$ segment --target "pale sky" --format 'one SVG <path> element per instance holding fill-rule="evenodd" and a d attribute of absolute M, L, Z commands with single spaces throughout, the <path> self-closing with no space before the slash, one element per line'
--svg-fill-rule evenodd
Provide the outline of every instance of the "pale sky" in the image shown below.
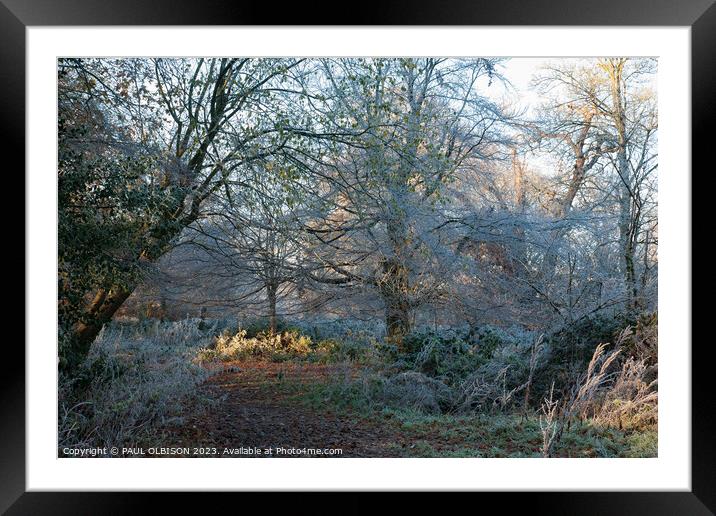
<path fill-rule="evenodd" d="M 497 101 L 509 98 L 510 105 L 517 106 L 520 114 L 528 116 L 531 110 L 538 106 L 541 101 L 540 96 L 530 85 L 531 80 L 543 65 L 554 60 L 540 57 L 538 58 L 511 58 L 503 63 L 499 70 L 502 75 L 510 82 L 511 87 L 506 87 L 499 81 L 494 82 L 486 91 L 488 96 Z M 555 174 L 555 164 L 549 155 L 540 153 L 530 153 L 529 163 L 531 167 L 547 175 Z"/>
<path fill-rule="evenodd" d="M 504 76 L 512 85 L 512 91 L 507 90 L 497 83 L 494 86 L 495 93 L 491 93 L 497 97 L 510 96 L 523 108 L 532 107 L 539 103 L 540 99 L 538 94 L 530 87 L 530 82 L 534 74 L 538 72 L 541 66 L 548 62 L 550 59 L 540 58 L 511 58 L 500 67 L 501 72 Z"/>

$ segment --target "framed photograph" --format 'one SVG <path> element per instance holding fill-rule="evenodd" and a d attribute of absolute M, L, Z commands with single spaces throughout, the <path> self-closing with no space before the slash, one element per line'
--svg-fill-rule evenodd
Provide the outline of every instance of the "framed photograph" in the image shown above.
<path fill-rule="evenodd" d="M 26 350 L 8 348 L 13 365 L 4 376 L 1 508 L 11 514 L 135 512 L 141 491 L 472 491 L 484 496 L 508 496 L 546 514 L 711 514 L 716 509 L 711 388 L 706 383 L 706 352 L 691 339 L 691 171 L 705 160 L 713 114 L 715 8 L 711 2 L 508 2 L 487 6 L 466 2 L 363 6 L 347 24 L 320 24 L 296 7 L 252 6 L 250 10 L 225 2 L 113 2 L 96 6 L 85 0 L 45 3 L 1 0 L 5 155 L 24 155 Z"/>

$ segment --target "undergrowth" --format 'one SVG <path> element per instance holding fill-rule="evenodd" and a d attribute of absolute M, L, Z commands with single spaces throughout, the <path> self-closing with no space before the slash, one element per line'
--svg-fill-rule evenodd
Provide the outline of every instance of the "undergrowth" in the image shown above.
<path fill-rule="evenodd" d="M 657 322 L 655 315 L 641 316 L 633 326 L 619 327 L 618 320 L 601 328 L 596 320 L 548 334 L 493 328 L 418 328 L 404 338 L 401 350 L 368 327 L 344 321 L 287 324 L 283 321 L 273 333 L 260 320 L 239 325 L 225 321 L 186 320 L 177 322 L 144 321 L 138 324 L 111 323 L 103 329 L 81 371 L 74 379 L 61 378 L 59 396 L 59 453 L 64 447 L 128 446 L 147 441 L 170 425 L 181 425 L 188 406 L 207 407 L 207 401 L 199 398 L 197 385 L 208 377 L 211 364 L 247 360 L 345 365 L 344 373 L 293 390 L 288 379 L 279 386 L 297 401 L 317 410 L 340 411 L 386 422 L 414 439 L 414 445 L 399 453 L 410 456 L 468 456 L 649 457 L 657 454 Z M 568 343 L 565 336 L 579 340 L 578 346 Z"/>
<path fill-rule="evenodd" d="M 112 324 L 105 326 L 93 345 L 90 354 L 75 378 L 60 377 L 58 396 L 58 454 L 63 455 L 63 448 L 117 447 L 136 446 L 149 439 L 167 425 L 182 424 L 187 405 L 198 400 L 196 386 L 208 376 L 208 371 L 196 364 L 197 351 L 212 338 L 199 330 L 195 321 L 186 320 L 170 323 L 151 322 L 138 325 Z"/>

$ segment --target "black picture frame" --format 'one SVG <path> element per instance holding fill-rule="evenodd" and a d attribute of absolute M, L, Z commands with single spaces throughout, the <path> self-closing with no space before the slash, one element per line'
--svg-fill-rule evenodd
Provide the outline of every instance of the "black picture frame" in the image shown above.
<path fill-rule="evenodd" d="M 317 13 L 331 13 L 334 19 L 323 22 L 328 25 L 520 25 L 691 26 L 692 142 L 692 170 L 710 170 L 710 130 L 716 110 L 716 7 L 713 0 L 526 0 L 475 1 L 463 0 L 440 2 L 433 0 L 363 2 L 350 13 L 336 3 L 288 3 L 280 6 L 267 2 L 250 3 L 233 0 L 133 0 L 94 2 L 90 0 L 0 0 L 0 116 L 5 134 L 0 143 L 2 155 L 18 158 L 12 168 L 4 158 L 6 172 L 20 182 L 17 192 L 26 190 L 19 171 L 24 169 L 25 125 L 25 30 L 28 26 L 67 25 L 318 25 Z M 509 505 L 528 505 L 530 513 L 563 514 L 713 514 L 716 510 L 716 450 L 713 388 L 709 381 L 708 339 L 692 345 L 692 492 L 480 493 L 480 498 L 509 498 Z M 164 494 L 134 493 L 25 493 L 25 350 L 7 342 L 3 355 L 6 367 L 0 378 L 0 510 L 12 514 L 93 514 L 142 512 L 150 499 L 161 497 L 163 504 L 170 502 Z M 7 267 L 21 268 L 19 262 L 27 263 L 24 251 L 14 252 Z M 367 497 L 345 505 L 368 510 L 375 504 Z M 232 497 L 212 495 L 212 509 L 231 502 Z M 423 496 L 411 497 L 410 505 L 423 506 Z M 323 500 L 305 503 L 329 510 Z M 185 494 L 171 497 L 174 502 L 185 503 Z M 283 496 L 271 495 L 275 503 L 280 503 Z M 680 343 L 687 351 L 689 343 Z"/>

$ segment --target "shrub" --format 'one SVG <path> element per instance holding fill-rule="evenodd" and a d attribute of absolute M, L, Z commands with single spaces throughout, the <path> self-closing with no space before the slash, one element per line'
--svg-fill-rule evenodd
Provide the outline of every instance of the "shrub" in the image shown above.
<path fill-rule="evenodd" d="M 415 371 L 407 371 L 390 378 L 383 383 L 383 389 L 380 395 L 380 400 L 388 406 L 399 408 L 407 408 L 430 414 L 436 414 L 450 409 L 453 404 L 453 394 L 450 388 L 442 382 Z"/>
<path fill-rule="evenodd" d="M 495 352 L 515 343 L 515 340 L 506 333 L 490 327 L 476 328 L 463 327 L 434 329 L 425 328 L 417 329 L 404 337 L 403 342 L 404 359 L 408 367 L 433 377 L 441 377 L 449 383 L 460 381 L 490 361 Z"/>
<path fill-rule="evenodd" d="M 251 319 L 242 322 L 239 328 L 237 328 L 236 333 L 242 329 L 246 332 L 246 337 L 253 338 L 269 334 L 271 333 L 269 319 L 265 317 L 261 317 L 257 318 Z M 289 333 L 300 333 L 301 329 L 293 326 L 283 319 L 279 317 L 276 321 L 274 333 L 278 334 Z"/>
<path fill-rule="evenodd" d="M 628 457 L 658 457 L 658 433 L 654 430 L 648 430 L 641 433 L 634 433 L 628 437 L 629 450 L 627 454 Z"/>
<path fill-rule="evenodd" d="M 533 356 L 535 335 L 530 332 L 517 331 L 511 332 L 487 326 L 481 328 L 433 329 L 420 329 L 413 332 L 403 340 L 407 343 L 406 356 L 397 364 L 404 370 L 414 370 L 442 381 L 452 390 L 450 410 L 472 411 L 498 407 L 503 408 L 515 402 L 515 395 L 532 383 L 534 371 L 541 357 L 542 345 L 539 356 Z"/>
<path fill-rule="evenodd" d="M 310 338 L 301 334 L 296 330 L 289 330 L 278 333 L 263 332 L 249 338 L 247 330 L 242 329 L 233 335 L 222 334 L 216 337 L 211 347 L 201 350 L 200 360 L 205 361 L 214 359 L 229 360 L 234 360 L 252 357 L 270 358 L 276 360 L 282 360 L 293 357 L 305 357 L 315 349 Z M 327 344 L 323 345 L 322 351 L 327 352 Z"/>
<path fill-rule="evenodd" d="M 415 330 L 404 338 L 402 353 L 392 346 L 376 344 L 359 348 L 363 354 L 369 348 L 378 359 L 371 363 L 368 373 L 358 378 L 346 378 L 342 391 L 345 395 L 361 400 L 359 406 L 398 409 L 410 409 L 420 413 L 433 414 L 457 412 L 472 412 L 486 408 L 505 408 L 516 400 L 515 394 L 525 389 L 531 380 L 533 345 L 525 340 L 527 334 L 516 336 L 490 329 L 479 331 L 467 328 L 434 330 L 424 328 Z M 352 357 L 351 348 L 342 343 L 338 347 L 338 355 Z"/>
<path fill-rule="evenodd" d="M 522 401 L 523 410 L 528 401 L 536 366 L 539 361 L 542 348 L 536 344 L 528 354 L 524 353 L 520 350 L 516 352 L 506 353 L 502 360 L 494 359 L 488 362 L 469 375 L 457 386 L 456 409 L 462 412 L 469 412 L 489 410 L 504 410 Z M 515 362 L 519 367 L 512 367 Z"/>
<path fill-rule="evenodd" d="M 633 323 L 632 319 L 625 314 L 618 313 L 610 315 L 600 314 L 594 316 L 582 318 L 566 325 L 545 337 L 545 359 L 536 376 L 535 391 L 546 394 L 554 383 L 555 394 L 564 397 L 587 367 L 598 345 L 614 341 L 623 329 Z"/>
<path fill-rule="evenodd" d="M 278 328 L 284 328 L 272 334 L 264 325 L 265 321 L 261 319 L 253 319 L 247 328 L 239 328 L 232 330 L 232 326 L 225 323 L 215 326 L 222 328 L 211 344 L 201 351 L 200 357 L 202 361 L 243 359 L 249 357 L 259 357 L 277 361 L 296 359 L 325 363 L 350 361 L 367 365 L 380 365 L 388 353 L 387 348 L 371 333 L 360 325 L 351 324 L 350 322 L 312 323 L 282 321 Z"/>

